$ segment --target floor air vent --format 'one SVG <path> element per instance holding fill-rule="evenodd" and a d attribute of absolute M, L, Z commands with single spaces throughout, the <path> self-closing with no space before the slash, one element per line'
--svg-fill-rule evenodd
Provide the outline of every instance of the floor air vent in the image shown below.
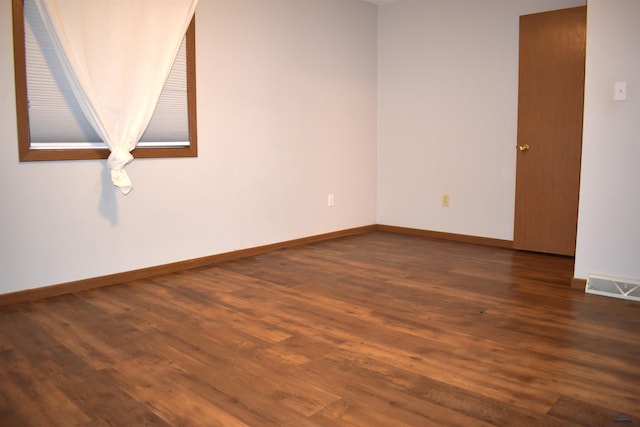
<path fill-rule="evenodd" d="M 600 295 L 617 298 L 625 299 L 629 300 L 640 301 L 640 281 L 595 275 L 590 275 L 589 274 L 585 291 L 587 293 Z"/>

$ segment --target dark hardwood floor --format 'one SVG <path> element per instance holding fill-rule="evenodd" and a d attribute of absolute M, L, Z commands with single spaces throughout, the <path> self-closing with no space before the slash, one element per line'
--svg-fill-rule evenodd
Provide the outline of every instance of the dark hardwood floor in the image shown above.
<path fill-rule="evenodd" d="M 567 258 L 379 232 L 375 232 L 280 251 L 209 267 L 13 306 L 0 308 L 0 425 L 5 426 L 483 426 L 607 426 L 640 424 L 640 303 L 584 294 L 568 289 L 574 261 Z"/>

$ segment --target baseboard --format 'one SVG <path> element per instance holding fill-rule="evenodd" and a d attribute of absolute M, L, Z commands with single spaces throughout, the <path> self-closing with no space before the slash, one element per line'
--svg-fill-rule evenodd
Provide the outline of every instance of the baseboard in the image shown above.
<path fill-rule="evenodd" d="M 513 242 L 509 240 L 505 240 L 466 235 L 418 229 L 394 226 L 377 224 L 376 228 L 377 230 L 400 234 L 412 235 L 422 237 L 453 241 L 465 243 L 477 244 L 487 246 L 513 249 Z"/>
<path fill-rule="evenodd" d="M 259 255 L 281 249 L 310 244 L 333 239 L 376 231 L 376 225 L 369 225 L 312 236 L 271 244 L 193 259 L 135 270 L 59 284 L 4 294 L 0 295 L 0 307 L 39 300 L 56 296 L 78 292 L 152 277 L 171 273 Z"/>
<path fill-rule="evenodd" d="M 139 280 L 161 275 L 259 255 L 277 250 L 375 231 L 379 231 L 474 244 L 512 249 L 513 241 L 450 233 L 378 224 L 348 229 L 256 247 L 151 267 L 76 281 L 4 294 L 0 295 L 0 307 L 43 299 L 111 285 Z M 571 288 L 585 292 L 586 280 L 573 278 L 571 282 Z"/>
<path fill-rule="evenodd" d="M 585 292 L 587 281 L 586 279 L 582 279 L 574 277 L 571 279 L 571 283 L 570 285 L 571 289 L 578 291 Z"/>

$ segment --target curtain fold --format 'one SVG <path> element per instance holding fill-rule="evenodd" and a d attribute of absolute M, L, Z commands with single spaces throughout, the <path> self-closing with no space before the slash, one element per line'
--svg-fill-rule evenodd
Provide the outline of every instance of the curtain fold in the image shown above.
<path fill-rule="evenodd" d="M 133 188 L 124 167 L 133 160 L 132 152 L 147 127 L 189 24 L 193 16 L 198 0 L 35 0 L 48 32 L 51 37 L 75 96 L 88 120 L 111 151 L 107 161 L 113 184 L 120 188 L 125 195 Z"/>

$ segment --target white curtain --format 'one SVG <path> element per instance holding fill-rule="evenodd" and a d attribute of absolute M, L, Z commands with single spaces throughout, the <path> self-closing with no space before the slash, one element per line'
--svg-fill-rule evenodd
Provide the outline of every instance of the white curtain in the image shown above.
<path fill-rule="evenodd" d="M 35 0 L 37 6 L 62 62 L 76 98 L 92 126 L 112 152 L 107 161 L 113 183 L 126 195 L 133 187 L 124 167 L 134 159 L 131 153 L 148 125 L 183 38 L 195 11 L 197 0 Z"/>

